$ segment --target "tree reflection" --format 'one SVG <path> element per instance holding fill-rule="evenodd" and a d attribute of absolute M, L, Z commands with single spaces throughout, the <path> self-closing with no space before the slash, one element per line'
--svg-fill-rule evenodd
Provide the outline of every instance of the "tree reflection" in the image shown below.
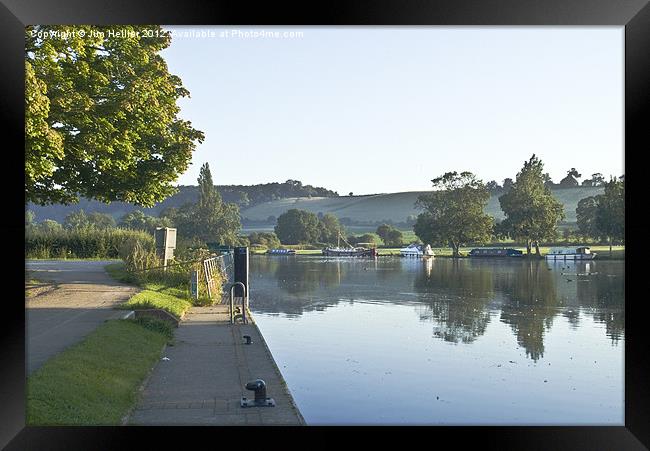
<path fill-rule="evenodd" d="M 342 300 L 363 300 L 401 304 L 416 302 L 420 319 L 434 322 L 433 334 L 444 341 L 454 343 L 471 343 L 485 333 L 493 311 L 500 310 L 499 319 L 512 330 L 519 345 L 524 348 L 527 356 L 536 362 L 545 355 L 544 338 L 553 324 L 555 315 L 563 315 L 574 329 L 579 328 L 579 321 L 585 314 L 604 324 L 607 336 L 616 342 L 624 337 L 624 267 L 620 262 L 574 263 L 502 259 L 456 259 L 411 260 L 385 257 L 374 260 L 356 259 L 327 259 L 315 257 L 260 257 L 251 259 L 251 305 L 258 311 L 299 315 L 306 311 L 321 310 L 336 305 Z"/>
<path fill-rule="evenodd" d="M 451 259 L 446 261 L 428 265 L 414 280 L 414 290 L 427 294 L 436 293 L 435 298 L 431 299 L 426 306 L 424 311 L 420 313 L 420 320 L 430 320 L 436 323 L 433 334 L 447 342 L 458 343 L 471 343 L 478 337 L 483 335 L 490 320 L 490 314 L 486 307 L 493 296 L 493 279 L 492 268 L 488 265 L 475 265 L 471 262 L 461 261 Z"/>
<path fill-rule="evenodd" d="M 552 325 L 554 316 L 558 313 L 558 296 L 553 271 L 549 271 L 545 261 L 534 260 L 532 261 L 523 261 L 520 267 L 512 273 L 508 274 L 499 280 L 499 290 L 506 294 L 507 302 L 502 306 L 501 321 L 510 325 L 515 333 L 519 345 L 525 348 L 526 354 L 535 361 L 543 357 L 544 349 L 544 334 Z"/>
<path fill-rule="evenodd" d="M 625 329 L 624 288 L 624 270 L 623 265 L 617 265 L 610 262 L 598 262 L 593 269 L 581 270 L 588 282 L 577 284 L 577 299 L 581 306 L 590 308 L 590 312 L 595 321 L 605 324 L 606 334 L 615 344 L 623 337 Z"/>

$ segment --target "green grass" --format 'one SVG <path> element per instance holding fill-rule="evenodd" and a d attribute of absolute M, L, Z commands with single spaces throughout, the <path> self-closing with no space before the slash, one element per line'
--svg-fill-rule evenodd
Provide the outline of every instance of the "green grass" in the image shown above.
<path fill-rule="evenodd" d="M 190 301 L 168 294 L 159 291 L 143 290 L 130 298 L 129 300 L 121 304 L 118 308 L 127 310 L 146 309 L 161 309 L 166 311 L 178 318 L 181 318 L 185 312 L 191 308 L 192 304 Z"/>
<path fill-rule="evenodd" d="M 161 352 L 169 337 L 166 333 L 157 331 L 152 322 L 148 327 L 131 320 L 111 320 L 102 325 L 81 342 L 69 348 L 51 359 L 27 379 L 27 425 L 121 425 L 123 418 L 136 403 L 138 389 L 147 375 L 161 356 Z"/>
<path fill-rule="evenodd" d="M 188 291 L 185 287 L 175 286 L 170 286 L 161 281 L 146 281 L 138 284 L 133 275 L 126 271 L 124 262 L 106 265 L 105 269 L 108 274 L 116 280 L 126 283 L 135 284 L 144 289 L 132 297 L 126 302 L 120 305 L 118 308 L 127 310 L 146 309 L 161 309 L 167 311 L 179 319 L 192 305 Z"/>
<path fill-rule="evenodd" d="M 135 283 L 135 280 L 132 275 L 127 272 L 124 263 L 121 261 L 117 261 L 119 262 L 109 264 L 104 267 L 105 271 L 114 279 L 121 282 L 126 283 Z"/>

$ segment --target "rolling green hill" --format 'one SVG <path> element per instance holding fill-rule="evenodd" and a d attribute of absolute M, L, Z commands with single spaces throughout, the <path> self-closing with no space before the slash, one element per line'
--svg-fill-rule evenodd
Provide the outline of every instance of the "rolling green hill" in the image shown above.
<path fill-rule="evenodd" d="M 348 218 L 356 222 L 372 222 L 388 220 L 395 222 L 404 222 L 408 216 L 421 213 L 414 206 L 417 197 L 426 191 L 415 191 L 363 196 L 341 196 L 333 198 L 316 197 L 308 198 L 286 198 L 263 203 L 241 211 L 241 217 L 254 221 L 263 221 L 272 216 L 277 217 L 288 210 L 294 208 L 310 211 L 317 214 L 320 212 L 333 214 L 339 218 Z M 576 223 L 576 209 L 578 201 L 583 198 L 600 194 L 604 191 L 602 187 L 579 187 L 553 190 L 554 196 L 565 205 L 566 223 Z M 497 194 L 491 196 L 490 200 L 486 208 L 486 212 L 498 219 L 503 219 L 503 213 L 500 208 Z"/>

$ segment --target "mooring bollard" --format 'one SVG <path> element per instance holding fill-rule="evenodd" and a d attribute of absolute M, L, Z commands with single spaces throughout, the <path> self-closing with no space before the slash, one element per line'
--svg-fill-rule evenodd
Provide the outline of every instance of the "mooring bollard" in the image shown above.
<path fill-rule="evenodd" d="M 271 398 L 266 397 L 266 385 L 264 381 L 260 379 L 256 379 L 256 380 L 248 382 L 245 387 L 248 390 L 254 391 L 255 395 L 254 399 L 251 400 L 244 397 L 241 398 L 241 407 L 275 407 L 275 401 Z"/>

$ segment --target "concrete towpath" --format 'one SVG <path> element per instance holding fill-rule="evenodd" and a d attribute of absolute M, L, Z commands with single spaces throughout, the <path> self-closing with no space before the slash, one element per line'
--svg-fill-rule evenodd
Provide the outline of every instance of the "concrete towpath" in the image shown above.
<path fill-rule="evenodd" d="M 194 307 L 185 316 L 175 333 L 175 344 L 166 348 L 164 355 L 167 359 L 159 361 L 143 388 L 139 401 L 128 419 L 128 424 L 139 425 L 300 425 L 305 423 L 296 406 L 276 364 L 256 325 L 252 323 L 230 325 L 226 305 L 218 305 L 211 307 Z M 241 408 L 241 397 L 254 398 L 254 393 L 245 389 L 246 383 L 255 379 L 264 379 L 267 389 L 267 396 L 274 399 L 276 407 L 263 407 Z M 252 344 L 246 345 L 242 335 L 251 335 Z"/>
<path fill-rule="evenodd" d="M 48 260 L 44 261 L 26 261 L 26 267 L 36 279 L 49 281 L 49 288 L 46 283 L 41 293 L 35 296 L 26 297 L 25 303 L 26 313 L 26 343 L 27 371 L 28 375 L 43 365 L 48 359 L 81 340 L 106 320 L 124 316 L 125 312 L 113 308 L 119 304 L 127 300 L 140 290 L 136 287 L 124 285 L 112 279 L 105 271 L 104 267 L 114 261 L 81 261 Z"/>

